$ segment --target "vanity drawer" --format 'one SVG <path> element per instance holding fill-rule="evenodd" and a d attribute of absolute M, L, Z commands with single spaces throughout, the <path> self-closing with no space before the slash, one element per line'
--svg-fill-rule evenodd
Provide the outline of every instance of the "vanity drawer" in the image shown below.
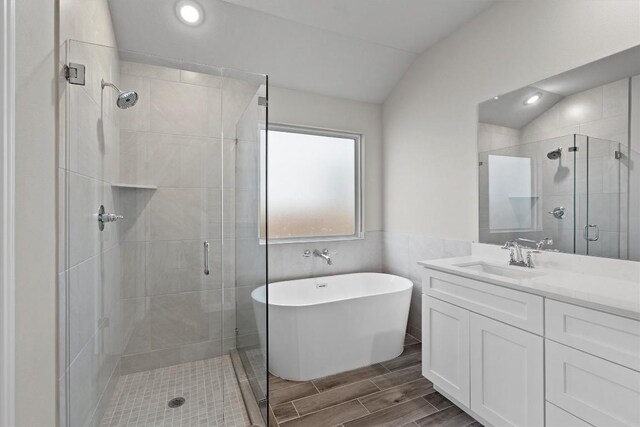
<path fill-rule="evenodd" d="M 425 268 L 422 273 L 423 293 L 483 315 L 541 335 L 543 334 L 543 298 L 539 296 L 517 291 L 499 286 Z"/>
<path fill-rule="evenodd" d="M 547 299 L 545 303 L 545 336 L 550 339 L 587 352 L 603 358 L 640 371 L 640 321 L 614 315 L 586 308 Z"/>
<path fill-rule="evenodd" d="M 546 407 L 545 427 L 591 427 L 591 425 L 567 412 L 548 402 L 546 402 Z"/>
<path fill-rule="evenodd" d="M 550 402 L 583 420 L 596 426 L 640 426 L 640 373 L 622 366 L 548 340 L 546 340 L 545 362 L 546 388 L 546 399 Z"/>

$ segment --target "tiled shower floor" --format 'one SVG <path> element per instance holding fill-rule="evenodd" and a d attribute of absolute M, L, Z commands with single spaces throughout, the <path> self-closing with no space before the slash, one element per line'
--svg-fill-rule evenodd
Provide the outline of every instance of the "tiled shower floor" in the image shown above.
<path fill-rule="evenodd" d="M 102 420 L 101 427 L 157 427 L 161 426 L 172 427 L 200 426 L 243 427 L 250 425 L 229 355 L 216 358 L 181 364 L 168 367 L 125 375 L 120 378 L 113 396 Z M 168 401 L 176 397 L 183 397 L 187 400 L 180 408 L 169 408 Z"/>

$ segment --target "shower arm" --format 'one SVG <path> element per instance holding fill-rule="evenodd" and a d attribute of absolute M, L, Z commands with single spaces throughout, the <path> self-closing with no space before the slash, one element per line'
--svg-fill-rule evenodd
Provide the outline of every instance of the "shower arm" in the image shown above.
<path fill-rule="evenodd" d="M 123 93 L 122 92 L 114 83 L 105 82 L 103 78 L 101 81 L 101 88 L 103 89 L 106 87 L 111 87 L 119 93 Z"/>

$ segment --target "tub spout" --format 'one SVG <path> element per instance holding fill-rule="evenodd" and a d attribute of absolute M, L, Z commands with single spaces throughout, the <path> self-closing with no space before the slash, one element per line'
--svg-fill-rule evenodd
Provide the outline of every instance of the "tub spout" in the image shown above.
<path fill-rule="evenodd" d="M 330 255 L 329 257 L 329 252 L 326 248 L 321 251 L 317 249 L 313 250 L 313 255 L 325 259 L 328 265 L 332 265 L 332 261 Z"/>

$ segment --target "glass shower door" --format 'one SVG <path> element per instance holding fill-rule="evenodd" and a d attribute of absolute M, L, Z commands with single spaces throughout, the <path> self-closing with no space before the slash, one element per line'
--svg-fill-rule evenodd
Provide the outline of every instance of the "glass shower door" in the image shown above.
<path fill-rule="evenodd" d="M 624 180 L 620 163 L 622 156 L 620 143 L 582 135 L 576 135 L 575 170 L 575 199 L 577 216 L 575 233 L 576 245 L 576 253 L 612 258 L 619 258 L 621 251 L 621 204 L 623 200 L 621 193 L 621 184 Z"/>

